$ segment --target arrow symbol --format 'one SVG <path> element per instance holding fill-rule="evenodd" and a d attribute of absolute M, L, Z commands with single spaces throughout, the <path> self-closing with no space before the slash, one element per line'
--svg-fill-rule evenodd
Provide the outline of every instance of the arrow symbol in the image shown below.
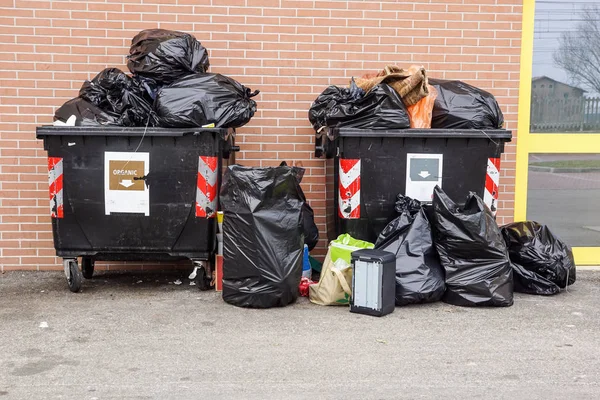
<path fill-rule="evenodd" d="M 418 175 L 422 177 L 422 178 L 426 178 L 430 176 L 431 174 L 427 171 L 421 171 Z"/>
<path fill-rule="evenodd" d="M 130 186 L 134 185 L 134 181 L 133 183 L 132 180 L 123 180 L 118 183 L 126 188 L 130 187 Z"/>

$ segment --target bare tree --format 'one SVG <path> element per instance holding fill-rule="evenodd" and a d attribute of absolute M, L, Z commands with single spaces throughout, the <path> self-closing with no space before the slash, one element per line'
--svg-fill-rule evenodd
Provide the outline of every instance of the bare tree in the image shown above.
<path fill-rule="evenodd" d="M 559 40 L 559 48 L 554 52 L 553 57 L 555 64 L 567 72 L 570 79 L 575 83 L 580 84 L 597 93 L 600 93 L 600 8 L 597 4 L 585 6 L 581 14 L 581 20 L 574 31 L 563 32 Z"/>

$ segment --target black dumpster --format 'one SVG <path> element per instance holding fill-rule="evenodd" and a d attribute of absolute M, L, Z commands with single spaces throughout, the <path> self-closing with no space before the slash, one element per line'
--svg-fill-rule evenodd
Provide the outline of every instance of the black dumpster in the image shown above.
<path fill-rule="evenodd" d="M 80 290 L 82 273 L 78 269 L 77 257 L 82 257 L 83 277 L 92 277 L 95 261 L 152 261 L 188 259 L 194 261 L 197 285 L 202 289 L 209 289 L 212 272 L 210 266 L 216 243 L 216 214 L 223 158 L 228 159 L 230 151 L 238 149 L 233 146 L 234 134 L 232 130 L 196 128 L 182 129 L 104 127 L 65 127 L 46 126 L 37 128 L 37 137 L 44 140 L 44 147 L 48 154 L 49 192 L 54 242 L 58 257 L 63 257 L 70 290 Z"/>
<path fill-rule="evenodd" d="M 434 129 L 366 130 L 346 128 L 335 128 L 317 133 L 316 146 L 316 157 L 327 157 L 326 169 L 327 181 L 327 217 L 328 239 L 333 241 L 339 234 L 347 233 L 356 238 L 374 242 L 381 231 L 396 215 L 394 204 L 399 193 L 427 202 L 431 200 L 434 185 L 439 184 L 450 197 L 462 201 L 472 191 L 482 197 L 494 213 L 497 207 L 500 161 L 505 143 L 511 140 L 511 132 L 506 130 L 454 130 Z"/>

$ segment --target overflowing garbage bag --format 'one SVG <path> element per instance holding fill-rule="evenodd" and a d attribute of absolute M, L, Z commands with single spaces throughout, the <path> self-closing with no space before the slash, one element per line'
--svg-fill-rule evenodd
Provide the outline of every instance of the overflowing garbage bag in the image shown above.
<path fill-rule="evenodd" d="M 318 132 L 323 126 L 378 130 L 385 129 L 405 129 L 410 127 L 410 123 L 406 108 L 397 92 L 386 84 L 378 84 L 363 96 L 357 98 L 355 93 L 361 93 L 354 90 L 347 90 L 331 87 L 325 90 L 315 101 L 309 111 L 309 119 Z"/>
<path fill-rule="evenodd" d="M 92 126 L 103 125 L 107 126 L 114 125 L 118 125 L 118 119 L 110 115 L 98 107 L 86 100 L 80 97 L 77 97 L 66 102 L 55 111 L 54 121 L 59 121 L 65 124 L 72 116 L 76 116 L 74 124 L 76 126 Z"/>
<path fill-rule="evenodd" d="M 191 74 L 208 72 L 209 62 L 208 52 L 195 37 L 187 33 L 162 29 L 149 29 L 142 31 L 132 39 L 127 65 L 130 71 L 134 74 L 145 77 L 164 84 L 169 84 L 179 79 Z"/>
<path fill-rule="evenodd" d="M 429 84 L 436 88 L 437 94 L 433 108 L 431 128 L 456 129 L 499 129 L 503 127 L 504 120 L 502 112 L 495 98 L 492 94 L 468 84 L 460 81 L 433 79 L 429 78 Z"/>
<path fill-rule="evenodd" d="M 302 223 L 302 215 L 305 198 L 299 183 L 297 167 L 282 166 L 273 168 L 255 168 L 232 165 L 225 172 L 220 199 L 224 214 L 223 224 L 224 252 L 223 277 L 223 299 L 230 304 L 243 307 L 264 308 L 284 306 L 295 301 L 299 295 L 299 286 L 302 274 L 304 239 Z"/>
<path fill-rule="evenodd" d="M 219 128 L 237 128 L 246 124 L 253 116 L 256 111 L 256 102 L 250 98 L 256 96 L 260 91 L 253 92 L 233 79 L 220 74 L 205 73 L 186 76 L 170 85 L 164 86 L 158 91 L 154 105 L 160 127 L 199 127 L 210 125 Z"/>
<path fill-rule="evenodd" d="M 515 269 L 515 290 L 522 292 L 534 294 L 549 295 L 559 292 L 559 288 L 565 288 L 576 281 L 576 266 L 571 248 L 552 233 L 547 226 L 531 221 L 511 223 L 502 227 L 501 231 L 507 244 L 510 259 Z"/>
<path fill-rule="evenodd" d="M 249 99 L 260 92 L 254 92 L 232 79 L 222 75 L 207 73 L 209 65 L 208 52 L 197 39 L 187 33 L 162 29 L 149 29 L 142 31 L 133 38 L 127 65 L 133 75 L 128 75 L 116 68 L 106 68 L 95 77 L 83 84 L 77 99 L 72 99 L 57 110 L 54 117 L 56 122 L 71 125 L 75 115 L 75 125 L 110 125 L 132 127 L 162 126 L 166 128 L 195 127 L 237 128 L 247 123 L 256 111 L 256 101 Z M 160 111 L 160 120 L 154 110 Z"/>
<path fill-rule="evenodd" d="M 356 80 L 356 84 L 361 88 L 367 92 L 377 85 L 383 83 L 387 84 L 393 88 L 398 94 L 407 107 L 414 105 L 428 95 L 427 75 L 424 66 L 412 65 L 406 70 L 395 65 L 387 65 L 383 70 L 375 74 L 368 74 Z"/>
<path fill-rule="evenodd" d="M 437 91 L 432 85 L 427 85 L 428 89 L 428 94 L 416 103 L 406 108 L 409 115 L 410 124 L 410 128 L 421 129 L 431 129 L 433 108 L 437 97 Z"/>
<path fill-rule="evenodd" d="M 308 117 L 315 131 L 319 131 L 322 127 L 328 126 L 328 115 L 329 111 L 340 104 L 353 104 L 364 96 L 365 91 L 358 87 L 353 78 L 349 88 L 334 86 L 330 86 L 323 91 L 312 104 L 309 110 Z"/>
<path fill-rule="evenodd" d="M 443 300 L 448 303 L 461 306 L 511 306 L 513 302 L 513 275 L 506 243 L 491 212 L 480 197 L 473 193 L 468 194 L 464 207 L 460 207 L 451 200 L 440 187 L 435 186 L 433 200 L 433 222 L 434 242 L 445 272 L 446 289 Z"/>
<path fill-rule="evenodd" d="M 152 110 L 152 98 L 140 81 L 127 75 L 117 68 L 106 68 L 91 80 L 85 81 L 80 90 L 79 95 L 81 98 L 93 104 L 108 114 L 115 118 L 117 125 L 124 126 L 152 126 L 156 125 L 156 119 Z"/>
<path fill-rule="evenodd" d="M 433 242 L 429 213 L 432 211 L 430 206 L 421 205 L 418 201 L 399 194 L 396 209 L 400 214 L 397 218 L 390 222 L 378 237 L 375 248 L 393 253 L 396 257 L 396 293 L 395 298 L 397 307 L 412 304 L 438 301 L 442 299 L 445 290 L 444 271 L 442 267 Z"/>

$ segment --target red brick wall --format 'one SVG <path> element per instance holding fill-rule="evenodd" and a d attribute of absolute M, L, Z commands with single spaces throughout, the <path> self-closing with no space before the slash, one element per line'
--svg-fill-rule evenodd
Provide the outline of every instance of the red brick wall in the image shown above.
<path fill-rule="evenodd" d="M 253 89 L 260 89 L 258 113 L 248 125 L 239 131 L 238 142 L 242 148 L 237 160 L 248 165 L 273 166 L 283 160 L 302 165 L 308 169 L 303 185 L 316 212 L 319 225 L 324 230 L 325 188 L 324 161 L 313 158 L 314 133 L 307 119 L 307 111 L 315 97 L 330 84 L 346 85 L 350 77 L 381 69 L 387 64 L 406 66 L 415 63 L 424 65 L 432 77 L 464 80 L 494 93 L 503 109 L 508 129 L 516 130 L 522 2 L 513 0 L 351 1 L 224 0 L 202 0 L 50 1 L 0 0 L 0 269 L 57 269 L 59 260 L 54 257 L 49 211 L 46 155 L 41 143 L 35 139 L 35 127 L 52 122 L 53 111 L 66 100 L 76 96 L 82 82 L 108 66 L 123 68 L 131 39 L 139 30 L 156 27 L 192 32 L 210 51 L 211 71 L 229 75 Z M 509 222 L 513 211 L 515 164 L 514 139 L 503 156 L 499 223 Z"/>

